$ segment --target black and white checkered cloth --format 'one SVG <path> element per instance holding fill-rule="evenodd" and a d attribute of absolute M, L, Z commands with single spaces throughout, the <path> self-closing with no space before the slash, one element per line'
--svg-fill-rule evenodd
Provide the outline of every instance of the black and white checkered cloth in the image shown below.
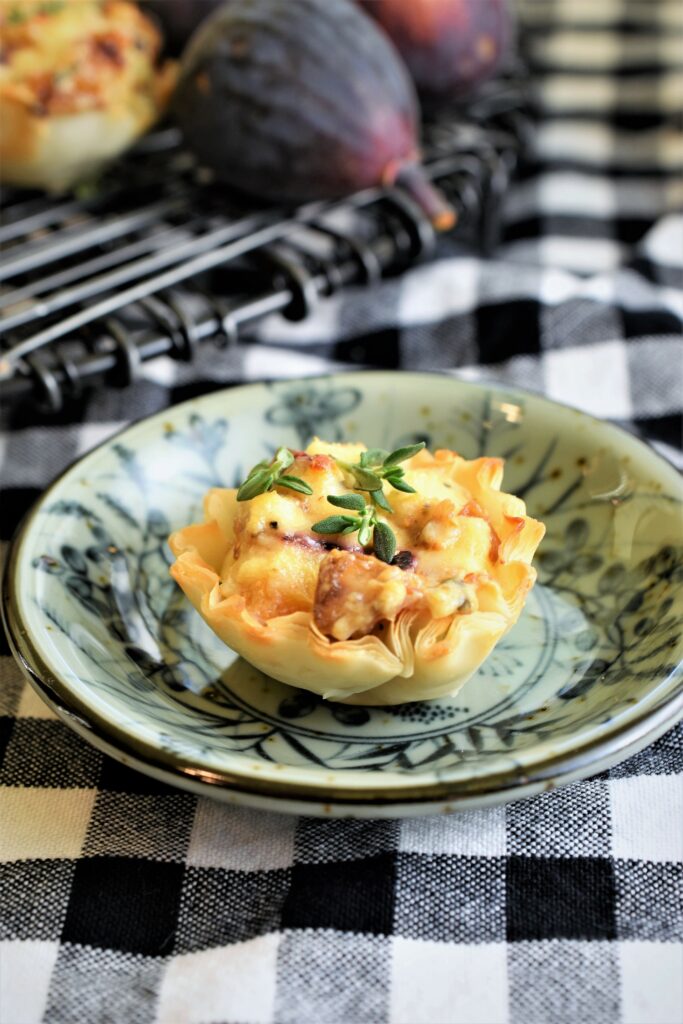
<path fill-rule="evenodd" d="M 300 819 L 230 808 L 169 789 L 105 759 L 70 733 L 23 683 L 6 647 L 0 651 L 0 858 L 3 878 L 0 917 L 0 1021 L 4 1024 L 272 1024 L 682 1024 L 683 1012 L 683 728 L 674 729 L 646 751 L 600 777 L 503 808 L 427 820 L 359 823 Z M 2 538 L 59 469 L 130 420 L 225 383 L 356 366 L 430 368 L 523 385 L 634 429 L 679 464 L 683 405 L 683 179 L 683 138 L 678 108 L 683 89 L 683 6 L 676 0 L 523 0 L 521 12 L 541 96 L 536 147 L 507 201 L 505 242 L 492 261 L 461 254 L 456 242 L 443 242 L 438 260 L 369 290 L 337 295 L 302 325 L 268 321 L 244 347 L 223 358 L 204 352 L 193 366 L 153 362 L 133 389 L 84 396 L 63 412 L 38 423 L 32 411 L 4 410 L 0 440 Z"/>

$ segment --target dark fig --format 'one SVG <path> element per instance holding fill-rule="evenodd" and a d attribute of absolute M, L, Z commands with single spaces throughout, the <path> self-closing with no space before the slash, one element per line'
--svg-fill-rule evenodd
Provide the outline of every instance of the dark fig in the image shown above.
<path fill-rule="evenodd" d="M 362 8 L 380 24 L 401 54 L 421 94 L 431 99 L 464 97 L 497 71 L 507 54 L 512 38 L 512 18 L 509 0 L 360 0 Z"/>
<path fill-rule="evenodd" d="M 183 55 L 175 103 L 178 119 L 187 142 L 199 159 L 228 184 L 265 199 L 288 202 L 338 198 L 369 187 L 394 184 L 406 188 L 439 228 L 449 228 L 455 220 L 452 209 L 429 181 L 419 161 L 418 135 L 419 111 L 414 88 L 405 67 L 383 32 L 349 0 L 232 0 L 203 22 Z"/>
<path fill-rule="evenodd" d="M 222 4 L 225 0 L 144 0 L 143 6 L 151 11 L 160 23 L 162 28 L 168 51 L 173 54 L 179 54 L 186 43 L 199 24 Z"/>

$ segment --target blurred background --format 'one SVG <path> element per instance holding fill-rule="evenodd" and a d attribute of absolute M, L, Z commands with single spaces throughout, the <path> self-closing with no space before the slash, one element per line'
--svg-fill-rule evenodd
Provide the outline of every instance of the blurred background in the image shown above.
<path fill-rule="evenodd" d="M 2 1 L 0 162 L 3 190 L 0 398 L 8 424 L 73 425 L 59 434 L 60 465 L 83 448 L 77 424 L 89 420 L 88 437 L 97 440 L 116 424 L 209 389 L 245 380 L 368 367 L 435 369 L 531 388 L 634 428 L 674 457 L 681 438 L 681 166 L 682 10 L 677 0 L 517 0 L 372 0 L 368 3 L 265 0 L 227 4 L 181 0 L 132 3 Z M 30 451 L 16 463 L 27 498 L 43 481 Z"/>

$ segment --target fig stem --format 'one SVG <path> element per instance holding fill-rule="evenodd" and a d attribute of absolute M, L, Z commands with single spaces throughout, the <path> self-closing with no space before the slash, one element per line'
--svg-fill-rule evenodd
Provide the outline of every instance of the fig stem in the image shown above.
<path fill-rule="evenodd" d="M 456 212 L 439 189 L 434 186 L 427 176 L 423 167 L 417 162 L 411 162 L 400 165 L 392 183 L 407 192 L 420 208 L 429 218 L 436 231 L 447 231 L 455 225 L 457 218 Z"/>

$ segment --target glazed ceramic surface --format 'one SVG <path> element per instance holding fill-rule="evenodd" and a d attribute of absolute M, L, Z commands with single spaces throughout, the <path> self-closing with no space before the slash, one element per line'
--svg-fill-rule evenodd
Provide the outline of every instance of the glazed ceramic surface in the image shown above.
<path fill-rule="evenodd" d="M 596 771 L 647 744 L 676 721 L 683 711 L 682 485 L 675 470 L 640 442 L 604 423 L 529 394 L 473 385 L 435 375 L 364 373 L 240 388 L 208 395 L 141 422 L 79 461 L 46 493 L 15 544 L 6 576 L 6 615 L 13 645 L 35 685 L 73 727 L 97 746 L 153 775 L 230 800 L 309 813 L 372 815 L 428 813 L 512 799 Z M 356 440 L 390 449 L 423 439 L 430 448 L 449 447 L 468 458 L 491 454 L 507 459 L 503 488 L 525 499 L 530 514 L 545 521 L 548 533 L 535 559 L 540 578 L 518 623 L 456 698 L 375 709 L 335 704 L 267 678 L 224 647 L 193 610 L 168 575 L 170 531 L 201 517 L 201 497 L 210 486 L 236 486 L 248 468 L 281 445 L 303 448 L 315 433 L 327 440 Z"/>

